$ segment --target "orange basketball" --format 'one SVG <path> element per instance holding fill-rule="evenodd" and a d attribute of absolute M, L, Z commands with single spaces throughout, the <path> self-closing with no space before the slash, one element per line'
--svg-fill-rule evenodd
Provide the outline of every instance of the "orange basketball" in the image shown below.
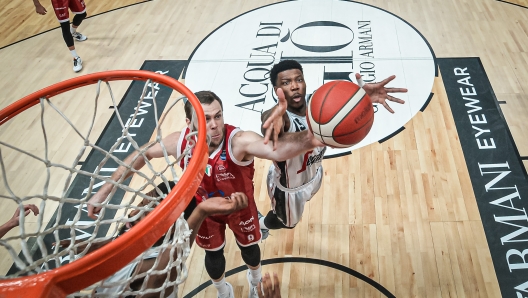
<path fill-rule="evenodd" d="M 315 137 L 328 146 L 340 148 L 348 147 L 356 144 L 363 140 L 371 129 L 374 119 L 374 113 L 373 106 L 369 97 L 364 90 L 354 83 L 347 81 L 332 81 L 321 86 L 313 95 L 309 101 L 307 108 L 307 119 L 308 125 Z"/>

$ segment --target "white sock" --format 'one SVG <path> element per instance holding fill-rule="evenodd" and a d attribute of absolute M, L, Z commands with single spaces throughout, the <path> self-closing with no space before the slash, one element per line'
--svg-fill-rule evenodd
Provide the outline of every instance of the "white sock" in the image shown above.
<path fill-rule="evenodd" d="M 74 34 L 76 32 L 76 28 L 72 27 L 70 28 L 71 34 Z"/>
<path fill-rule="evenodd" d="M 262 216 L 259 220 L 259 224 L 261 229 L 268 229 L 264 222 L 265 216 L 263 218 Z"/>
<path fill-rule="evenodd" d="M 77 53 L 76 54 L 76 50 L 70 50 L 70 52 L 73 57 L 74 58 L 75 58 L 79 57 Z"/>
<path fill-rule="evenodd" d="M 257 286 L 259 282 L 260 282 L 262 278 L 261 271 L 261 267 L 260 265 L 257 269 L 253 270 L 254 269 L 249 269 L 249 270 L 251 277 L 251 282 L 253 286 Z"/>
<path fill-rule="evenodd" d="M 226 283 L 225 279 L 225 275 L 220 281 L 216 282 L 213 279 L 212 281 L 215 288 L 217 289 L 218 293 L 218 297 L 223 298 L 227 298 L 229 295 L 229 288 Z"/>

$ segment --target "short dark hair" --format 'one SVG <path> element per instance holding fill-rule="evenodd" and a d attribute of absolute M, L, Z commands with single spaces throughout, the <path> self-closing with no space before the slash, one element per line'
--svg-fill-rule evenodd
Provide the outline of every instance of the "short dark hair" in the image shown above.
<path fill-rule="evenodd" d="M 292 69 L 297 69 L 301 71 L 302 74 L 304 72 L 300 63 L 294 60 L 284 60 L 274 65 L 270 72 L 270 79 L 273 86 L 276 87 L 276 83 L 278 75 L 281 72 Z"/>
<path fill-rule="evenodd" d="M 222 111 L 223 109 L 223 104 L 221 100 L 214 92 L 210 91 L 201 91 L 194 93 L 196 97 L 197 97 L 201 104 L 210 104 L 215 101 L 215 100 L 219 102 L 221 106 Z M 192 116 L 193 108 L 191 102 L 187 99 L 184 106 L 185 114 L 187 119 L 192 120 Z"/>

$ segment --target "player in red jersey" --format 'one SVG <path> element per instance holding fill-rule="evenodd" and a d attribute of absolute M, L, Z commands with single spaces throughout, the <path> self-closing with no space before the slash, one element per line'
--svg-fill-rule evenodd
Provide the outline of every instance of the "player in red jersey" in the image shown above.
<path fill-rule="evenodd" d="M 207 91 L 196 92 L 204 110 L 207 126 L 207 133 L 211 140 L 209 146 L 209 159 L 201 186 L 202 192 L 197 193 L 198 203 L 212 196 L 229 196 L 234 192 L 244 192 L 248 197 L 248 207 L 229 215 L 209 217 L 203 222 L 198 232 L 196 243 L 206 250 L 205 265 L 209 275 L 218 291 L 218 297 L 233 297 L 233 291 L 231 285 L 225 281 L 225 259 L 223 253 L 223 249 L 225 245 L 225 228 L 227 224 L 234 233 L 243 259 L 249 268 L 247 275 L 250 288 L 249 297 L 258 297 L 257 284 L 261 280 L 260 263 L 260 250 L 258 243 L 261 238 L 257 212 L 253 196 L 254 190 L 252 181 L 254 172 L 253 160 L 255 156 L 260 158 L 274 160 L 288 159 L 322 144 L 314 138 L 308 130 L 297 133 L 285 133 L 273 144 L 264 144 L 263 137 L 252 131 L 243 131 L 224 123 L 222 102 L 213 92 Z M 190 122 L 192 107 L 188 102 L 186 106 L 186 115 L 188 127 L 182 132 L 174 132 L 163 139 L 168 154 L 178 157 L 182 154 L 187 142 L 185 136 L 190 133 L 192 126 Z M 112 184 L 106 184 L 89 200 L 88 213 L 93 219 L 101 208 L 99 203 L 103 202 L 112 189 Z M 124 160 L 124 164 L 130 164 L 135 169 L 139 169 L 146 163 L 142 155 L 138 157 L 136 152 Z M 163 149 L 159 143 L 147 149 L 145 155 L 148 159 L 164 157 Z M 111 177 L 115 182 L 122 177 L 132 176 L 132 172 L 121 165 Z M 278 90 L 278 96 L 281 101 L 285 101 L 284 94 Z M 183 159 L 181 166 L 185 168 L 187 160 Z"/>
<path fill-rule="evenodd" d="M 73 58 L 73 62 L 74 64 L 73 69 L 76 73 L 82 69 L 82 61 L 76 52 L 74 44 L 74 39 L 81 42 L 87 40 L 86 36 L 76 31 L 78 27 L 86 17 L 86 6 L 83 0 L 52 0 L 52 6 L 54 10 L 61 27 L 64 40 Z M 37 0 L 33 0 L 35 7 L 37 13 L 43 15 L 47 13 L 46 8 Z M 70 9 L 75 15 L 73 19 L 71 28 L 70 29 L 69 17 L 69 13 L 68 9 Z"/>

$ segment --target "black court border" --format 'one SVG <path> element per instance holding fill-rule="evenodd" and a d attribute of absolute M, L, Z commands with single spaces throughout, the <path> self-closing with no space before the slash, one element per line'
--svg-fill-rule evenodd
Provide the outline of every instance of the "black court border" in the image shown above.
<path fill-rule="evenodd" d="M 303 263 L 319 265 L 324 266 L 338 270 L 348 274 L 357 278 L 365 282 L 373 287 L 388 298 L 395 298 L 396 296 L 389 291 L 380 284 L 364 275 L 348 267 L 332 262 L 318 259 L 299 257 L 286 257 L 282 258 L 277 258 L 262 260 L 261 265 L 277 264 L 282 263 Z M 211 280 L 207 280 L 209 281 L 203 283 L 189 293 L 184 296 L 184 298 L 189 298 L 193 297 L 199 293 L 212 284 Z M 226 272 L 225 275 L 227 277 L 244 271 L 248 268 L 244 265 L 242 265 Z"/>
<path fill-rule="evenodd" d="M 525 6 L 518 4 L 503 0 L 497 0 L 495 1 L 506 3 L 512 5 L 513 5 L 524 8 L 528 9 L 528 7 L 526 6 Z"/>
<path fill-rule="evenodd" d="M 60 26 L 58 26 L 38 33 L 34 35 L 28 37 L 14 42 L 10 44 L 0 47 L 0 51 L 1 50 L 29 39 L 43 34 L 60 28 Z M 136 5 L 154 1 L 155 0 L 145 0 L 143 1 L 116 8 L 86 17 L 86 19 L 87 19 L 104 14 L 118 10 Z"/>

